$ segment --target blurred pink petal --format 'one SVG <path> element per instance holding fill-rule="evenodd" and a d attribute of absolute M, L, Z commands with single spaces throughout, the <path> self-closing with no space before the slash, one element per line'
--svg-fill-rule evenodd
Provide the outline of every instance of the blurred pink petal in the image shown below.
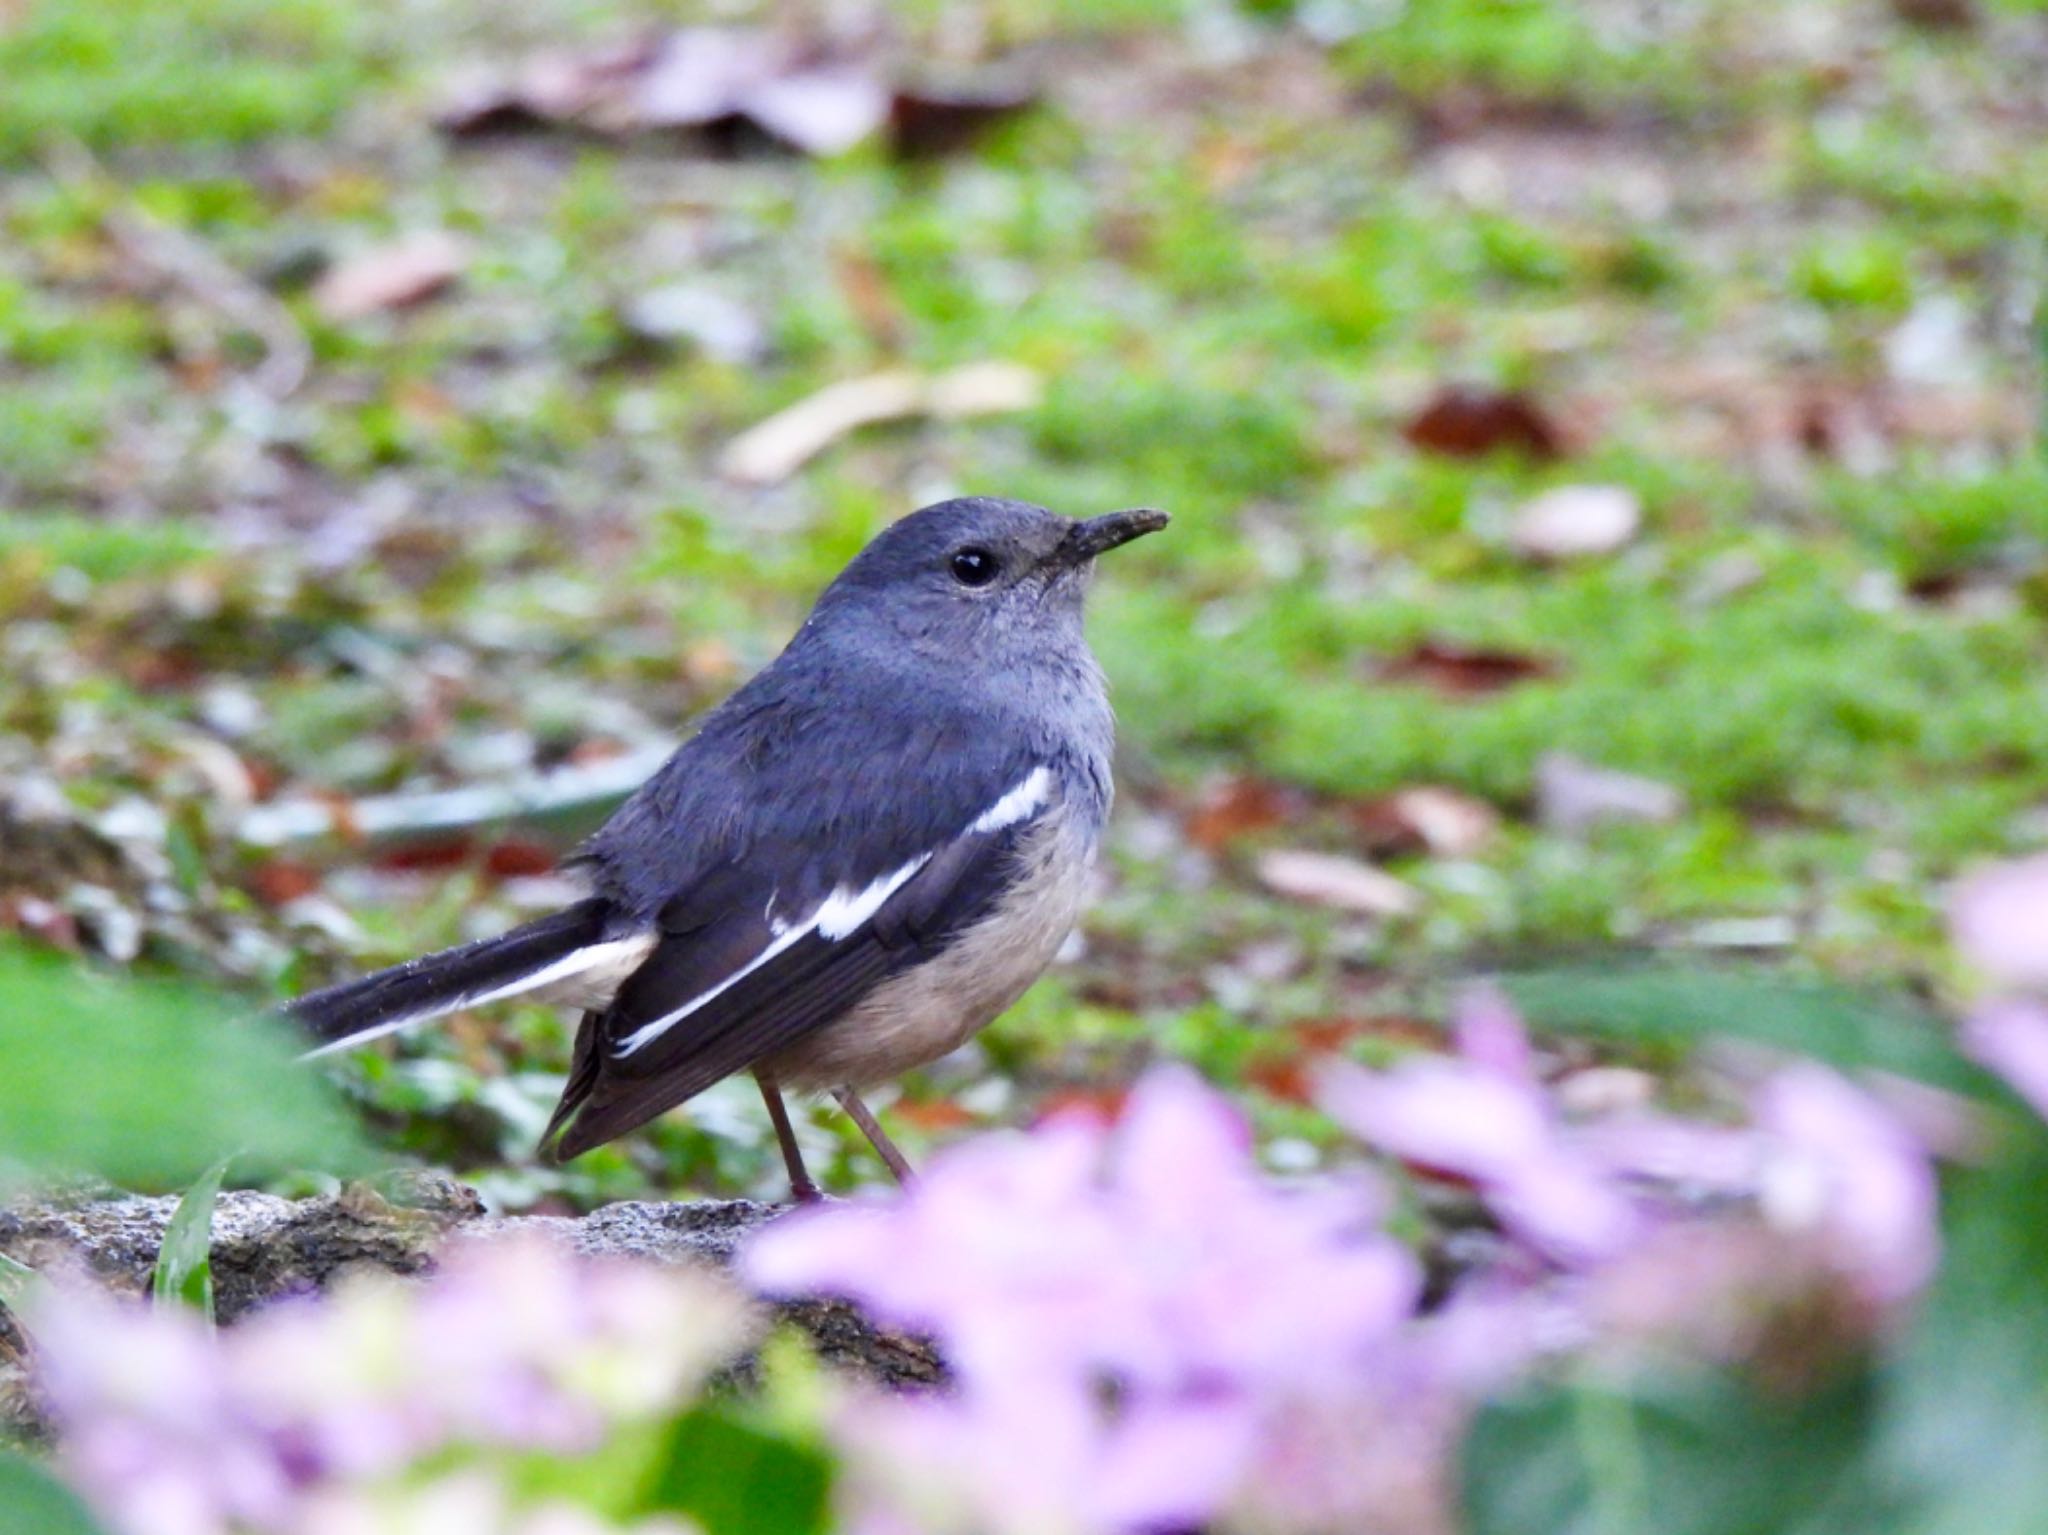
<path fill-rule="evenodd" d="M 1597 1263 L 1618 1254 L 1642 1232 L 1642 1219 L 1630 1200 L 1589 1160 L 1567 1151 L 1553 1150 L 1537 1156 L 1491 1186 L 1491 1201 L 1508 1227 L 1562 1262 L 1578 1265 Z"/>
<path fill-rule="evenodd" d="M 1776 1223 L 1795 1230 L 1818 1229 L 1830 1232 L 1845 1276 L 1882 1304 L 1911 1296 L 1930 1276 L 1938 1258 L 1937 1189 L 1932 1161 L 1925 1147 L 1877 1100 L 1825 1066 L 1804 1062 L 1780 1070 L 1757 1093 L 1756 1117 L 1759 1128 L 1778 1139 L 1779 1148 L 1766 1165 L 1762 1190 L 1764 1210 Z"/>
<path fill-rule="evenodd" d="M 1511 1080 L 1439 1057 L 1411 1061 L 1388 1073 L 1375 1073 L 1344 1063 L 1325 1075 L 1321 1100 L 1325 1109 L 1341 1124 L 1381 1150 L 1405 1161 L 1484 1182 L 1511 1177 L 1517 1168 L 1543 1153 L 1552 1132 L 1541 1096 Z"/>
<path fill-rule="evenodd" d="M 1205 1525 L 1236 1489 L 1257 1451 L 1260 1423 L 1256 1405 L 1241 1397 L 1218 1399 L 1134 1403 L 1106 1439 L 1102 1458 L 1093 1475 L 1090 1502 L 1104 1529 L 1132 1531 L 1194 1529 Z"/>
<path fill-rule="evenodd" d="M 1453 1033 L 1458 1055 L 1472 1064 L 1514 1081 L 1534 1083 L 1536 1074 L 1532 1050 L 1520 1016 L 1507 996 L 1495 986 L 1483 984 L 1467 988 L 1460 997 L 1453 1021 Z"/>
<path fill-rule="evenodd" d="M 1951 933 L 1964 958 L 1987 978 L 2007 986 L 2048 985 L 2048 854 L 1994 865 L 1970 874 L 1958 884 L 1948 904 Z"/>
<path fill-rule="evenodd" d="M 2048 1119 L 2048 1004 L 2018 999 L 1992 1003 L 1980 1009 L 1962 1025 L 1962 1045 L 1971 1057 L 1998 1074 L 2042 1116 Z"/>

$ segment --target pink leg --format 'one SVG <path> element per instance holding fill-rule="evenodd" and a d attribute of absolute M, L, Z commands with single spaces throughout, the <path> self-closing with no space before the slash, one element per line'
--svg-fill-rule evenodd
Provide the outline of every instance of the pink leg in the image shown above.
<path fill-rule="evenodd" d="M 861 1131 L 899 1183 L 906 1186 L 913 1182 L 915 1176 L 905 1157 L 889 1138 L 874 1115 L 850 1087 L 841 1087 L 834 1090 L 835 1099 Z"/>
<path fill-rule="evenodd" d="M 789 1176 L 792 1197 L 799 1204 L 819 1202 L 824 1196 L 807 1172 L 779 1086 L 772 1075 L 757 1069 L 755 1074 L 781 1150 Z"/>

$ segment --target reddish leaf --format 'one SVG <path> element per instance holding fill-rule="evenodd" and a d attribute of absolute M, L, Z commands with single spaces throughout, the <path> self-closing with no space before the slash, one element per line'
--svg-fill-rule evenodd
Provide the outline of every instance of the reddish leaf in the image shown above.
<path fill-rule="evenodd" d="M 972 1127 L 978 1122 L 973 1114 L 950 1099 L 921 1100 L 905 1099 L 898 1101 L 890 1111 L 893 1118 L 927 1134 L 935 1134 Z"/>
<path fill-rule="evenodd" d="M 1389 680 L 1421 684 L 1452 696 L 1486 695 L 1525 682 L 1550 677 L 1559 671 L 1557 664 L 1549 659 L 1518 652 L 1464 646 L 1450 641 L 1424 641 L 1407 654 L 1383 664 L 1379 674 Z"/>
<path fill-rule="evenodd" d="M 1034 1123 L 1043 1123 L 1061 1115 L 1072 1114 L 1084 1116 L 1105 1124 L 1113 1123 L 1121 1117 L 1128 1095 L 1128 1088 L 1092 1088 L 1068 1087 L 1053 1091 L 1039 1101 Z"/>
<path fill-rule="evenodd" d="M 558 861 L 555 850 L 542 843 L 511 838 L 495 843 L 485 856 L 485 867 L 492 876 L 501 879 L 538 876 L 552 872 Z"/>
<path fill-rule="evenodd" d="M 267 907 L 279 907 L 314 893 L 320 886 L 319 873 L 309 865 L 285 859 L 272 859 L 257 865 L 248 872 L 245 882 L 251 894 Z"/>
<path fill-rule="evenodd" d="M 1369 1022 L 1357 1018 L 1340 1016 L 1336 1017 L 1297 1020 L 1284 1026 L 1281 1032 L 1303 1052 L 1315 1055 L 1327 1055 L 1339 1052 L 1354 1039 L 1368 1032 Z"/>
<path fill-rule="evenodd" d="M 374 862 L 376 867 L 395 872 L 422 873 L 442 872 L 467 866 L 475 859 L 474 841 L 466 836 L 457 835 L 395 846 L 379 853 Z"/>
<path fill-rule="evenodd" d="M 1286 824 L 1304 814 L 1309 805 L 1305 793 L 1264 779 L 1238 775 L 1221 781 L 1207 789 L 1185 822 L 1186 836 L 1195 846 L 1212 853 L 1222 851 L 1248 836 Z"/>
<path fill-rule="evenodd" d="M 1508 449 L 1539 460 L 1557 459 L 1565 452 L 1563 435 L 1548 415 L 1526 394 L 1453 386 L 1440 390 L 1403 429 L 1403 435 L 1417 449 L 1449 457 L 1477 458 Z"/>
<path fill-rule="evenodd" d="M 1245 1080 L 1280 1101 L 1301 1105 L 1311 1104 L 1315 1099 L 1315 1078 L 1309 1062 L 1297 1056 L 1252 1061 L 1244 1069 Z"/>

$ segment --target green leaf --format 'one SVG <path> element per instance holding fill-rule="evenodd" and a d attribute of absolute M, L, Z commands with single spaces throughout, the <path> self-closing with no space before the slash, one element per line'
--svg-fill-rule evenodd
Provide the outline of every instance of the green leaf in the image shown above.
<path fill-rule="evenodd" d="M 101 1527 L 75 1495 L 37 1464 L 21 1456 L 0 1449 L 0 1511 L 5 1511 L 4 1527 L 8 1535 L 103 1535 Z"/>
<path fill-rule="evenodd" d="M 1915 1535 L 2035 1535 L 2048 1527 L 2048 1135 L 2036 1129 L 2022 1152 L 1995 1166 L 1961 1171 L 1952 1178 L 1947 1252 L 1943 1266 L 1888 1379 L 1886 1454 L 1913 1501 Z"/>
<path fill-rule="evenodd" d="M 152 1289 L 157 1304 L 184 1304 L 200 1312 L 210 1323 L 215 1317 L 215 1298 L 210 1262 L 213 1215 L 220 1187 L 232 1158 L 225 1158 L 204 1173 L 183 1195 L 167 1226 L 154 1271 Z"/>
<path fill-rule="evenodd" d="M 1739 1039 L 1811 1057 L 1844 1070 L 1878 1069 L 1977 1097 L 1996 1092 L 1988 1077 L 1954 1051 L 1948 1027 L 1940 1019 L 1893 996 L 1880 996 L 1825 982 L 1700 967 L 1620 967 L 1597 970 L 1562 970 L 1505 977 L 1501 983 L 1534 1027 L 1544 1031 L 1592 1035 L 1638 1045 L 1689 1047 L 1714 1038 Z"/>
<path fill-rule="evenodd" d="M 354 1172 L 367 1165 L 349 1117 L 318 1075 L 297 1062 L 297 1041 L 270 1019 L 235 1018 L 231 1005 L 191 985 L 118 979 L 54 956 L 0 943 L 0 1186 L 56 1173 L 95 1173 L 127 1188 L 184 1188 L 224 1155 L 239 1154 L 244 1170 L 257 1175 L 302 1167 Z"/>
<path fill-rule="evenodd" d="M 743 1417 L 727 1406 L 702 1405 L 683 1415 L 672 1425 L 640 1512 L 679 1512 L 694 1520 L 709 1535 L 822 1535 L 828 1526 L 831 1465 L 822 1449 Z"/>
<path fill-rule="evenodd" d="M 4 1254 L 0 1254 L 0 1309 L 12 1319 L 17 1330 L 25 1336 L 27 1331 L 21 1321 L 21 1314 L 35 1297 L 46 1288 L 48 1281 L 34 1269 Z"/>
<path fill-rule="evenodd" d="M 13 1312 L 43 1282 L 42 1277 L 32 1268 L 4 1254 L 0 1254 L 0 1306 Z"/>
<path fill-rule="evenodd" d="M 1562 1384 L 1539 1388 L 1482 1412 L 1464 1444 L 1461 1474 L 1468 1535 L 1825 1535 L 1849 1529 L 1872 1535 L 1888 1526 L 1865 1459 L 1874 1395 L 1866 1378 L 1847 1379 L 1803 1401 L 1769 1400 L 1730 1375 L 1694 1367 L 1668 1366 L 1635 1382 Z"/>

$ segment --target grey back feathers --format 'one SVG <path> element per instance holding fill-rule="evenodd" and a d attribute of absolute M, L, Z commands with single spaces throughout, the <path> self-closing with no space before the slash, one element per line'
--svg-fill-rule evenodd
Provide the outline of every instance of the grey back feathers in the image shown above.
<path fill-rule="evenodd" d="M 1000 949 L 1007 924 L 1033 937 L 1009 996 L 975 995 L 971 1012 L 999 1011 L 1051 956 L 1044 934 L 1071 922 L 1079 881 L 1109 807 L 1112 722 L 1102 677 L 1082 635 L 1083 602 L 1095 554 L 1165 523 L 1160 513 L 1124 513 L 1080 523 L 1026 503 L 972 497 L 924 508 L 883 531 L 836 578 L 780 657 L 704 718 L 696 732 L 569 862 L 589 882 L 590 900 L 512 933 L 302 998 L 290 1008 L 321 1040 L 341 1045 L 490 996 L 566 997 L 588 1008 L 562 1104 L 549 1131 L 564 1156 L 626 1131 L 732 1072 L 767 1062 L 800 1075 L 807 1053 L 854 1071 L 863 1052 L 847 1031 L 887 1002 L 891 979 L 932 960 L 967 935 Z M 903 1030 L 889 1058 L 901 1070 Z M 960 1034 L 933 1026 L 934 1041 Z"/>

